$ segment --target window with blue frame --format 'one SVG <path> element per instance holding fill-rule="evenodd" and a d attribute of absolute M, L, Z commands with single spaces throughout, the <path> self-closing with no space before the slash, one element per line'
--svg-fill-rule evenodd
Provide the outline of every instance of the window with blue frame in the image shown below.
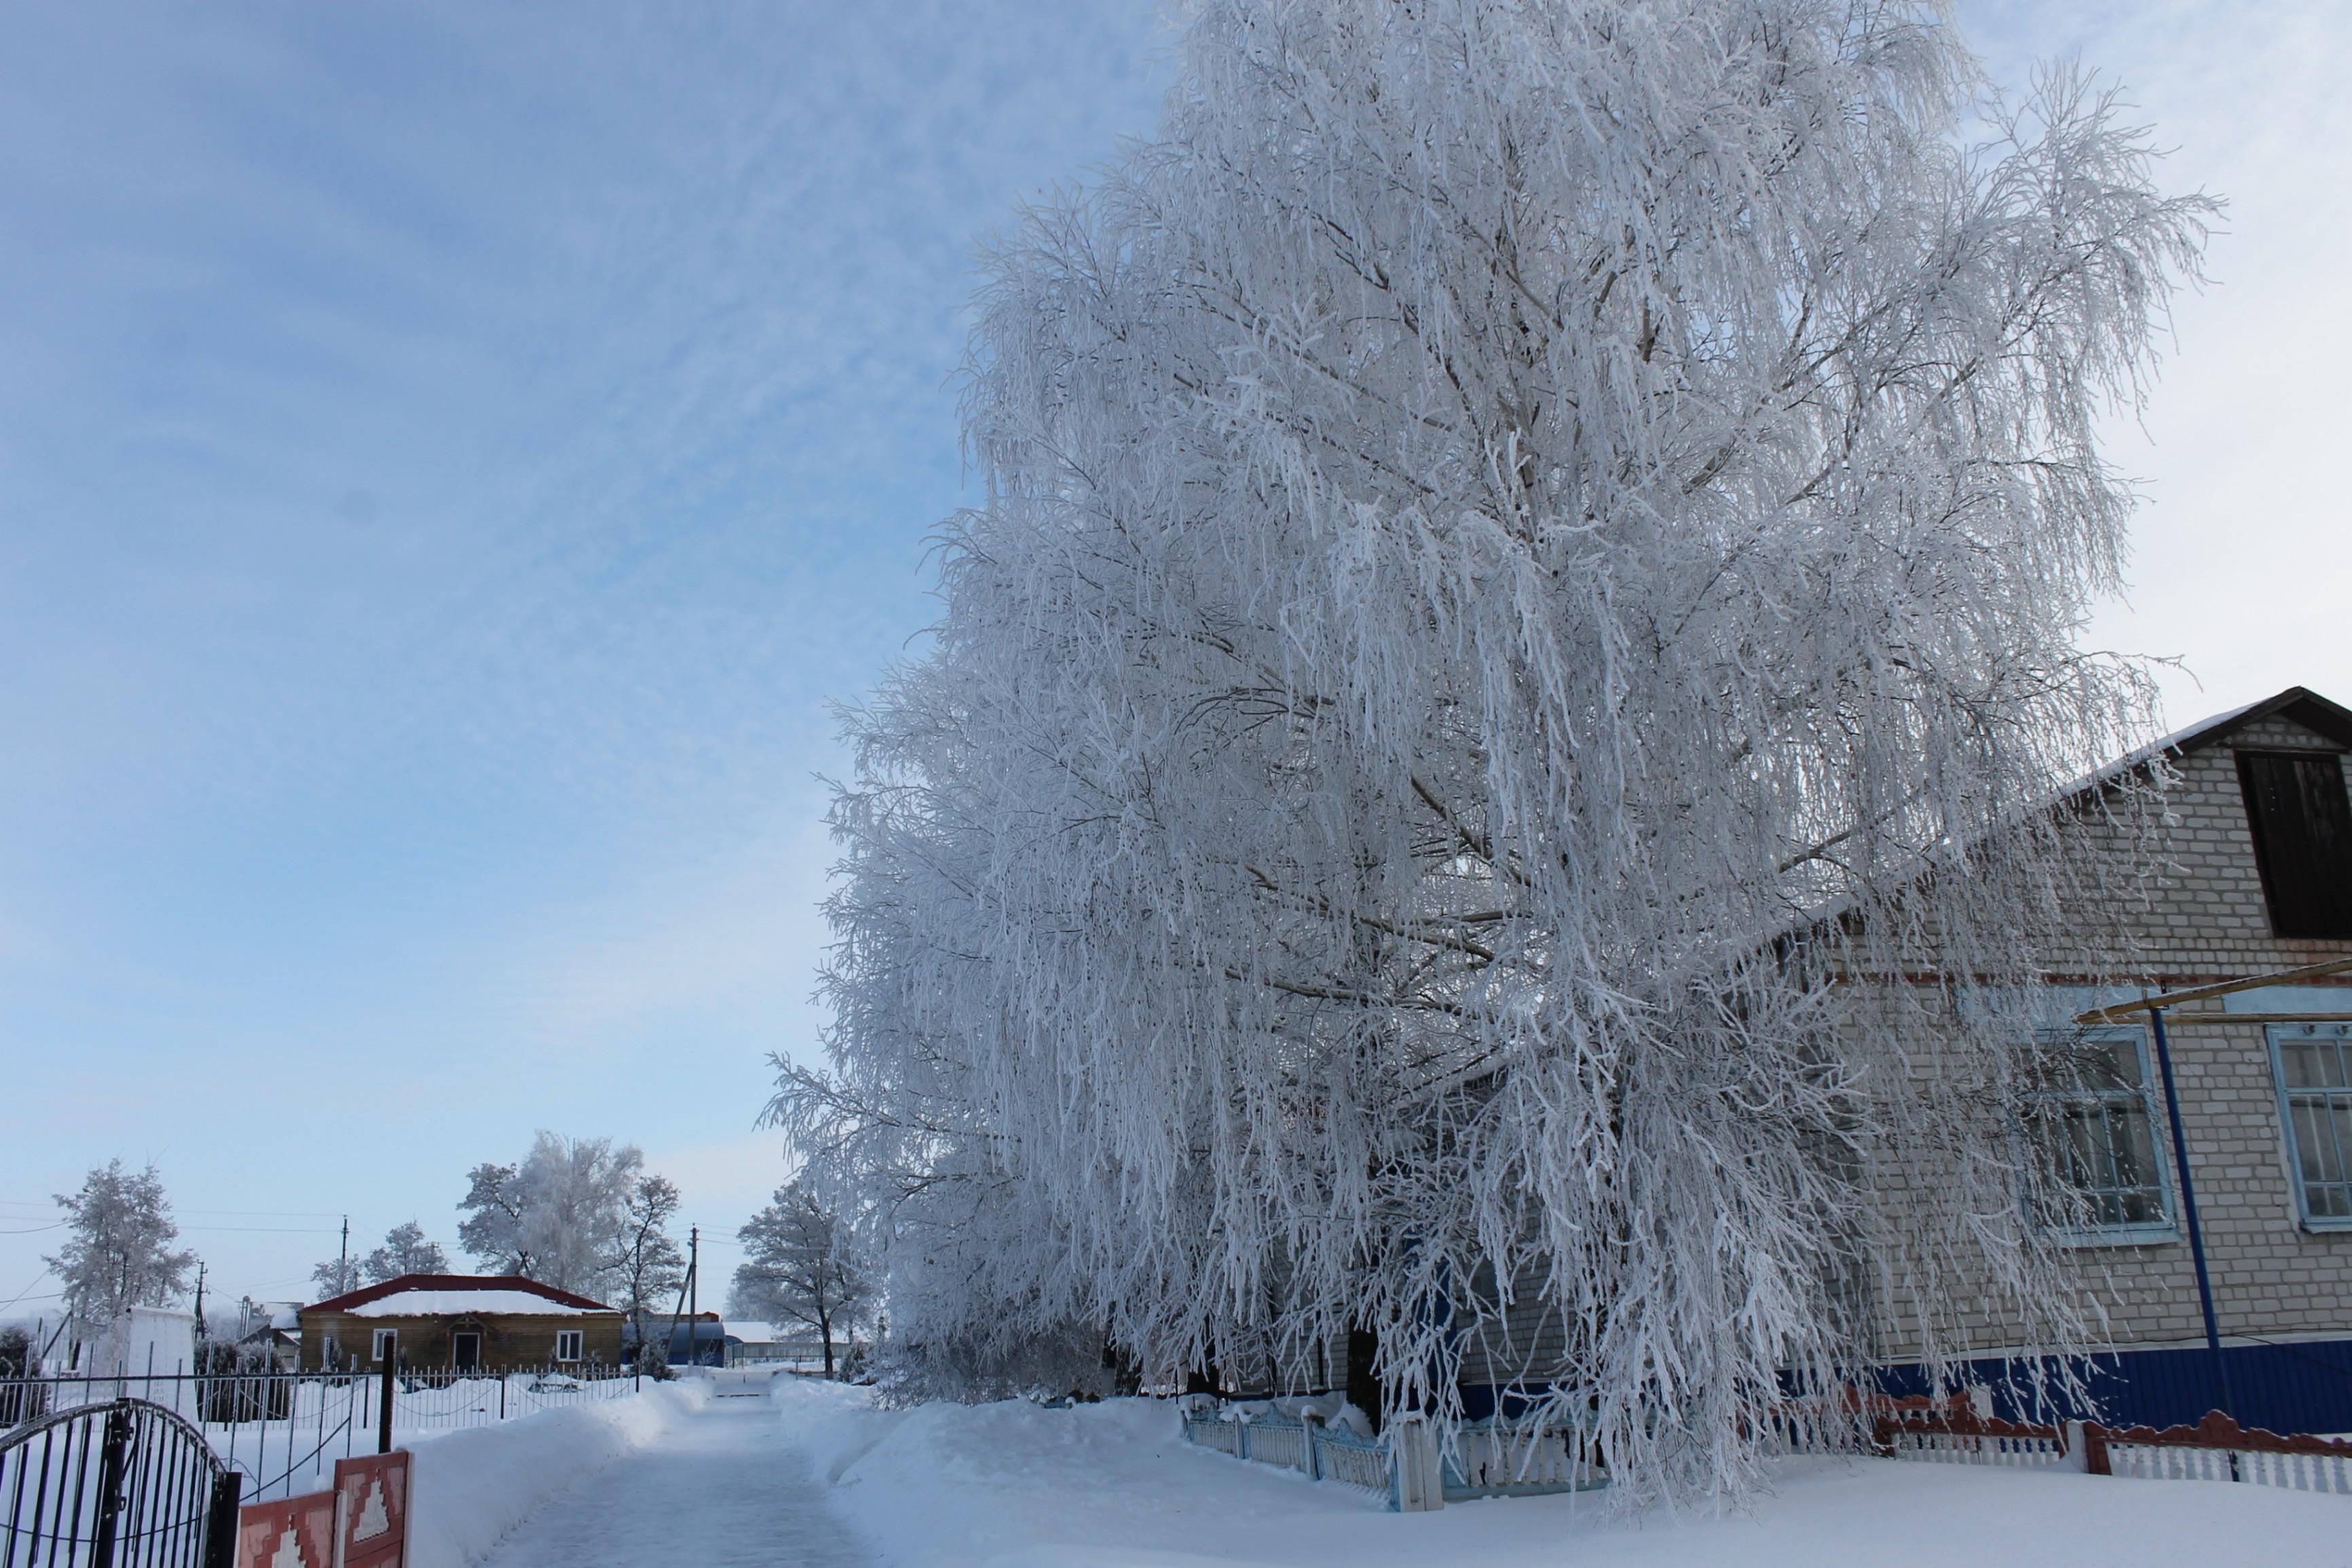
<path fill-rule="evenodd" d="M 2098 1028 L 2045 1038 L 2038 1088 L 2030 1097 L 2027 1112 L 2029 1141 L 2045 1180 L 2036 1218 L 2066 1239 L 2085 1243 L 2128 1243 L 2168 1238 L 2173 1233 L 2167 1173 L 2154 1132 L 2155 1114 L 2144 1032 L 2129 1028 Z"/>
<path fill-rule="evenodd" d="M 2287 1142 L 2287 1152 L 2302 1223 L 2312 1229 L 2352 1229 L 2352 1026 L 2338 1022 L 2273 1025 L 2268 1030 Z"/>

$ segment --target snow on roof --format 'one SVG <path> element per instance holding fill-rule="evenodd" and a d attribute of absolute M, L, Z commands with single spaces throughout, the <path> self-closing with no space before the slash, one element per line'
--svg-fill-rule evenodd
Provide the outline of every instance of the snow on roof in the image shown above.
<path fill-rule="evenodd" d="M 572 1305 L 532 1292 L 516 1289 L 409 1289 L 346 1308 L 352 1315 L 365 1317 L 394 1317 L 443 1315 L 580 1315 L 595 1309 Z"/>
<path fill-rule="evenodd" d="M 456 1275 L 418 1273 L 404 1275 L 322 1300 L 302 1310 L 306 1312 L 338 1312 L 378 1316 L 448 1311 L 497 1310 L 536 1313 L 610 1312 L 617 1310 L 589 1298 L 518 1275 Z M 478 1297 L 485 1293 L 527 1297 L 538 1304 L 492 1308 L 464 1305 L 447 1308 L 432 1308 L 414 1304 L 425 1296 Z M 403 1302 L 397 1306 L 376 1305 L 397 1296 Z"/>

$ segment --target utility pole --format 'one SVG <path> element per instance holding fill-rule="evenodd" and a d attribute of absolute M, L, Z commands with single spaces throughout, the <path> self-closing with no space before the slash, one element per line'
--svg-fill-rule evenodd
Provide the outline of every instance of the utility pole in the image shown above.
<path fill-rule="evenodd" d="M 341 1239 L 337 1280 L 337 1294 L 344 1293 L 350 1287 L 348 1255 L 349 1251 L 349 1220 L 347 1213 L 341 1218 Z"/>
<path fill-rule="evenodd" d="M 698 1288 L 698 1226 L 691 1226 L 690 1231 L 689 1268 L 688 1273 L 690 1360 L 692 1364 L 699 1365 Z"/>
<path fill-rule="evenodd" d="M 203 1345 L 208 1338 L 205 1312 L 205 1290 L 206 1265 L 199 1259 L 199 1277 L 195 1291 L 194 1305 L 194 1337 L 199 1346 Z"/>

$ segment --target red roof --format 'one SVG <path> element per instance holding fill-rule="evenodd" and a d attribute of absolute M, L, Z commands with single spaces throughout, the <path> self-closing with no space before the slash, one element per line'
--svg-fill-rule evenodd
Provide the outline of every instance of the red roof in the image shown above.
<path fill-rule="evenodd" d="M 604 1311 L 619 1310 L 602 1302 L 518 1275 L 490 1276 L 467 1276 L 432 1274 L 407 1274 L 321 1300 L 299 1310 L 303 1311 L 346 1311 L 393 1295 L 415 1290 L 454 1291 L 494 1289 L 521 1291 L 574 1309 Z"/>

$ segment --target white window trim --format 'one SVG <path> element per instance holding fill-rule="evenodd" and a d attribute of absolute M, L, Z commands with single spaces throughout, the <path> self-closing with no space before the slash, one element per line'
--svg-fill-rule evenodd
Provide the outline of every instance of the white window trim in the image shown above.
<path fill-rule="evenodd" d="M 2303 1230 L 2316 1234 L 2339 1234 L 2352 1230 L 2352 1216 L 2314 1216 L 2310 1212 L 2305 1188 L 2302 1165 L 2289 1096 L 2293 1092 L 2286 1084 L 2281 1046 L 2282 1036 L 2305 1028 L 2305 1025 L 2270 1025 L 2263 1029 L 2272 1068 L 2281 1131 L 2281 1141 L 2297 1224 Z M 2316 1024 L 2310 1026 L 2315 1038 L 2323 1034 L 2340 1038 L 2347 1032 L 2345 1025 Z"/>
<path fill-rule="evenodd" d="M 379 1328 L 373 1331 L 371 1340 L 371 1361 L 373 1364 L 381 1365 L 390 1359 L 387 1352 L 396 1355 L 398 1338 L 397 1329 Z"/>
<path fill-rule="evenodd" d="M 559 1363 L 576 1363 L 583 1359 L 583 1332 L 579 1330 L 558 1330 L 556 1336 L 554 1360 Z M 571 1353 L 565 1353 L 568 1341 Z"/>
<path fill-rule="evenodd" d="M 2137 1055 L 2139 1069 L 2139 1095 L 2147 1123 L 2157 1185 L 2165 1217 L 2161 1221 L 2108 1226 L 2044 1226 L 2044 1233 L 2054 1245 L 2066 1248 L 2127 1247 L 2163 1245 L 2181 1241 L 2177 1190 L 2172 1172 L 2168 1119 L 2160 1105 L 2161 1089 L 2147 1032 L 2139 1027 L 2109 1026 L 2064 1031 L 2069 1038 L 2128 1041 Z M 2033 1095 L 2035 1099 L 2061 1100 L 2084 1098 L 2088 1095 L 2050 1091 Z M 2036 1150 L 2029 1157 L 2041 1157 Z"/>

